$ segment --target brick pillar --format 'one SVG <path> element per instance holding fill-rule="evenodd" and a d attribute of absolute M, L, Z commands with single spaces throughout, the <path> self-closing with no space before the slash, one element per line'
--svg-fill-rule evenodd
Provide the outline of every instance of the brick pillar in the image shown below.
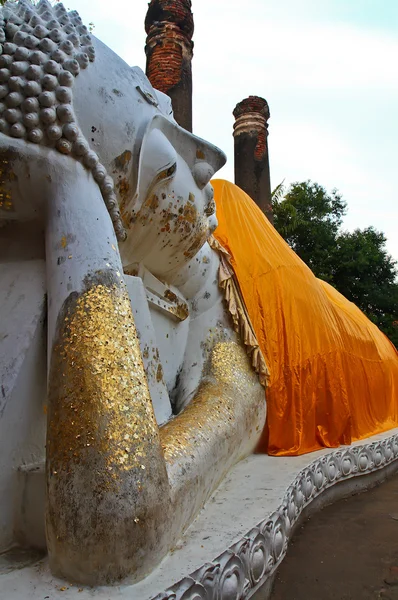
<path fill-rule="evenodd" d="M 250 96 L 237 104 L 233 112 L 235 118 L 234 131 L 235 183 L 253 199 L 265 214 L 271 223 L 273 223 L 268 146 L 268 120 L 270 116 L 269 107 L 265 99 L 255 96 Z"/>
<path fill-rule="evenodd" d="M 153 87 L 165 93 L 171 98 L 175 119 L 184 128 L 192 133 L 192 69 L 193 45 L 192 38 L 194 30 L 194 25 L 191 7 L 191 0 L 151 0 L 145 20 L 145 28 L 147 35 L 145 51 L 147 58 L 146 73 Z"/>

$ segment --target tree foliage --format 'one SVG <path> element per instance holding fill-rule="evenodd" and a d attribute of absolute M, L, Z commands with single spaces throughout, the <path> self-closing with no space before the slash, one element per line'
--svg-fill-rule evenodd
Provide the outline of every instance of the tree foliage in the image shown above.
<path fill-rule="evenodd" d="M 330 283 L 364 312 L 391 340 L 398 348 L 398 297 L 397 264 L 386 250 L 386 239 L 384 234 L 370 227 L 349 232 L 342 230 L 342 221 L 346 211 L 346 203 L 335 189 L 329 194 L 319 184 L 308 181 L 292 184 L 286 192 L 282 183 L 273 193 L 274 224 L 277 230 L 298 255 L 312 270 L 316 276 Z"/>
<path fill-rule="evenodd" d="M 274 223 L 278 231 L 301 258 L 312 270 L 316 276 L 331 283 L 332 263 L 331 250 L 335 243 L 346 209 L 346 204 L 335 189 L 329 196 L 319 184 L 310 182 L 293 183 L 283 198 L 278 201 L 277 196 L 273 196 Z"/>

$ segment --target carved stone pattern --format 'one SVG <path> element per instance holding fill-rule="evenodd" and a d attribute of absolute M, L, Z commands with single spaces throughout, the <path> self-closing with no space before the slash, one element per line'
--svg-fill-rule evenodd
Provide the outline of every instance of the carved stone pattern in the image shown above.
<path fill-rule="evenodd" d="M 125 239 L 126 233 L 121 221 L 113 180 L 90 147 L 79 127 L 73 109 L 73 94 L 72 89 L 75 77 L 95 59 L 95 51 L 89 31 L 76 11 L 67 11 L 61 2 L 52 6 L 48 0 L 40 0 L 36 6 L 28 0 L 19 0 L 19 2 L 7 2 L 0 10 L 0 132 L 13 138 L 52 148 L 65 155 L 70 155 L 90 170 L 101 191 L 119 240 Z"/>
<path fill-rule="evenodd" d="M 192 574 L 180 581 L 164 592 L 156 596 L 151 600 L 248 600 L 259 587 L 263 585 L 279 566 L 286 553 L 292 528 L 300 516 L 305 507 L 326 490 L 341 481 L 371 473 L 381 469 L 398 459 L 398 434 L 381 441 L 354 447 L 342 448 L 315 460 L 307 467 L 301 470 L 288 488 L 278 509 L 252 529 L 240 540 L 210 563 L 206 563 Z"/>

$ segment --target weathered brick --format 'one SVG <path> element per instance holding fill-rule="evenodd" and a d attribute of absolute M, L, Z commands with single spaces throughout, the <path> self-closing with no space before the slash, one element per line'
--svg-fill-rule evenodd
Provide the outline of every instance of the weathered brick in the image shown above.
<path fill-rule="evenodd" d="M 169 95 L 172 101 L 175 119 L 181 125 L 192 132 L 192 71 L 191 64 L 193 53 L 193 45 L 192 38 L 194 30 L 194 23 L 191 8 L 191 0 L 151 0 L 145 20 L 145 28 L 147 35 L 146 47 L 147 63 L 146 73 L 153 87 Z"/>
<path fill-rule="evenodd" d="M 256 96 L 250 96 L 236 105 L 233 114 L 236 120 L 234 127 L 235 153 L 235 183 L 245 191 L 258 205 L 263 211 L 269 220 L 273 223 L 272 205 L 267 137 L 268 133 L 268 120 L 270 116 L 268 103 L 263 98 Z"/>

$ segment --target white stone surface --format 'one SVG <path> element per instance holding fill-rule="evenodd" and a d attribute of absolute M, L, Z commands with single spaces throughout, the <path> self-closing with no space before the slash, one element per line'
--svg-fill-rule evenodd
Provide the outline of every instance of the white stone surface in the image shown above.
<path fill-rule="evenodd" d="M 32 548 L 46 551 L 47 547 L 45 533 L 44 511 L 45 503 L 45 481 L 44 472 L 45 466 L 44 461 L 32 464 L 21 465 L 18 470 L 18 512 L 14 530 L 15 538 L 20 545 L 24 548 Z M 44 448 L 41 453 L 44 454 Z"/>
<path fill-rule="evenodd" d="M 43 313 L 44 307 L 45 283 L 45 266 L 43 261 L 19 261 L 15 262 L 0 263 L 0 304 L 1 308 L 0 323 L 0 364 L 1 398 L 0 411 L 2 412 L 13 390 L 19 375 L 22 364 L 36 330 L 38 320 Z"/>
<path fill-rule="evenodd" d="M 140 346 L 152 401 L 157 421 L 159 425 L 165 423 L 171 416 L 172 412 L 169 398 L 163 378 L 163 374 L 155 332 L 149 309 L 144 286 L 141 278 L 125 275 L 125 282 L 130 298 L 136 326 L 139 338 Z"/>
<path fill-rule="evenodd" d="M 149 600 L 220 554 L 278 508 L 286 491 L 300 471 L 318 458 L 332 454 L 336 451 L 326 449 L 318 452 L 298 457 L 271 457 L 264 455 L 253 455 L 235 466 L 207 504 L 186 532 L 180 542 L 155 571 L 143 581 L 132 586 L 126 585 L 109 588 L 83 588 L 63 582 L 51 576 L 45 559 L 31 566 L 9 572 L 0 577 L 0 600 L 7 600 L 43 600 L 47 595 L 51 599 L 57 597 L 61 590 L 63 600 L 88 600 L 93 597 L 103 600 Z M 398 433 L 397 429 L 354 443 L 350 448 L 384 440 Z M 344 451 L 348 447 L 343 447 L 339 450 Z"/>
<path fill-rule="evenodd" d="M 43 459 L 45 450 L 45 433 L 46 421 L 44 411 L 46 392 L 45 337 L 44 319 L 45 313 L 45 287 L 44 260 L 0 263 L 0 465 L 0 552 L 12 544 L 14 537 L 14 526 L 21 531 L 18 523 L 22 500 L 19 494 L 18 479 L 18 469 L 21 465 Z"/>

